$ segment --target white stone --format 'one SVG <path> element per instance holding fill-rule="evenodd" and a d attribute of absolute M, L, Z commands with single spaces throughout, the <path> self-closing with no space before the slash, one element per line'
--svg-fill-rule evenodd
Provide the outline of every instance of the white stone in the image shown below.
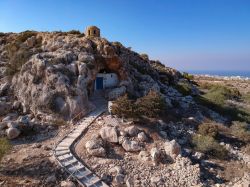
<path fill-rule="evenodd" d="M 17 128 L 11 127 L 12 128 L 8 128 L 6 131 L 6 136 L 7 134 L 8 139 L 13 139 L 17 138 L 20 134 L 21 133 Z"/>
<path fill-rule="evenodd" d="M 166 154 L 170 156 L 174 159 L 181 153 L 181 148 L 179 144 L 174 140 L 167 142 L 165 142 L 164 147 Z"/>
<path fill-rule="evenodd" d="M 103 140 L 113 143 L 117 143 L 118 142 L 118 138 L 117 131 L 115 127 L 104 127 L 100 130 L 100 134 Z"/>
<path fill-rule="evenodd" d="M 132 152 L 140 151 L 142 149 L 139 144 L 139 143 L 135 141 L 131 141 L 127 139 L 128 140 L 126 140 L 122 143 L 122 147 L 127 151 Z"/>
<path fill-rule="evenodd" d="M 140 134 L 139 132 L 137 136 L 139 141 L 146 142 L 148 139 L 147 135 L 143 132 L 140 132 Z"/>

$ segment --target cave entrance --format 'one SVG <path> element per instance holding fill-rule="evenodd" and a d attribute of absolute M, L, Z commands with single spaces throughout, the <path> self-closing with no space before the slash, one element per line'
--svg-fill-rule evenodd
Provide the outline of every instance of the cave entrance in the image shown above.
<path fill-rule="evenodd" d="M 95 81 L 95 90 L 102 90 L 115 87 L 117 86 L 119 82 L 118 75 L 116 73 L 108 71 L 104 69 L 102 69 L 97 75 Z"/>

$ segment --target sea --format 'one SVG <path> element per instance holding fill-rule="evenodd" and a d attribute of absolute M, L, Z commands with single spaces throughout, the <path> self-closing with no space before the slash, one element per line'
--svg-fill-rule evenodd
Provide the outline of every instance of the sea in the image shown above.
<path fill-rule="evenodd" d="M 215 77 L 233 78 L 238 79 L 245 79 L 250 80 L 250 71 L 216 71 L 200 70 L 190 70 L 188 71 L 184 71 L 182 72 L 186 72 L 190 74 L 197 75 L 201 75 Z"/>

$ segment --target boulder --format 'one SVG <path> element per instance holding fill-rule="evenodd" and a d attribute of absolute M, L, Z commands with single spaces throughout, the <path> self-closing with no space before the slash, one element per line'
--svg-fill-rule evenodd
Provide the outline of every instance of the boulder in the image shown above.
<path fill-rule="evenodd" d="M 125 182 L 125 175 L 121 174 L 117 174 L 114 179 L 115 184 L 119 186 L 123 185 Z"/>
<path fill-rule="evenodd" d="M 128 135 L 132 137 L 138 135 L 139 131 L 139 129 L 135 126 L 134 125 L 129 127 L 128 127 L 123 130 L 128 134 Z"/>
<path fill-rule="evenodd" d="M 85 146 L 87 150 L 90 155 L 100 157 L 104 157 L 106 154 L 106 150 L 104 149 L 102 139 L 98 138 L 93 138 L 95 139 L 92 139 L 86 142 Z"/>
<path fill-rule="evenodd" d="M 134 182 L 132 178 L 130 177 L 128 177 L 126 181 L 126 186 L 129 187 L 134 187 Z"/>
<path fill-rule="evenodd" d="M 7 124 L 8 128 L 17 128 L 19 125 L 17 122 L 13 121 L 9 121 Z"/>
<path fill-rule="evenodd" d="M 141 150 L 142 149 L 138 142 L 134 141 L 131 141 L 127 139 L 122 143 L 122 147 L 127 151 L 132 152 L 136 152 Z"/>
<path fill-rule="evenodd" d="M 18 110 L 21 106 L 21 102 L 17 101 L 15 101 L 12 106 L 12 107 L 14 110 Z"/>
<path fill-rule="evenodd" d="M 161 160 L 162 156 L 162 152 L 159 148 L 153 147 L 150 151 L 151 156 L 152 160 L 152 162 L 153 160 L 155 164 L 158 164 Z"/>
<path fill-rule="evenodd" d="M 167 142 L 165 142 L 164 147 L 166 154 L 170 156 L 171 158 L 175 159 L 181 152 L 181 148 L 179 144 L 174 140 Z"/>
<path fill-rule="evenodd" d="M 6 128 L 7 128 L 7 122 L 6 121 L 2 121 L 1 123 L 0 121 L 0 130 L 2 130 Z"/>
<path fill-rule="evenodd" d="M 140 134 L 139 132 L 137 136 L 139 141 L 144 142 L 148 141 L 148 138 L 146 134 L 144 133 L 146 132 L 140 132 Z"/>
<path fill-rule="evenodd" d="M 6 131 L 6 136 L 7 134 L 8 139 L 13 139 L 17 138 L 20 134 L 21 133 L 17 128 L 11 127 L 12 128 L 8 128 Z"/>
<path fill-rule="evenodd" d="M 30 122 L 30 117 L 27 115 L 23 116 L 20 116 L 18 120 L 20 123 L 25 124 L 29 124 Z"/>
<path fill-rule="evenodd" d="M 115 127 L 103 127 L 100 131 L 101 138 L 106 141 L 113 143 L 117 143 L 118 141 L 118 136 L 117 131 Z"/>
<path fill-rule="evenodd" d="M 1 85 L 0 88 L 0 96 L 2 96 L 6 94 L 7 94 L 8 88 L 9 90 L 10 84 L 9 83 L 5 83 Z"/>
<path fill-rule="evenodd" d="M 61 183 L 61 187 L 76 187 L 76 185 L 71 181 L 62 181 Z"/>
<path fill-rule="evenodd" d="M 0 116 L 4 115 L 8 113 L 10 112 L 8 111 L 10 111 L 12 106 L 11 105 L 10 103 L 2 101 L 0 101 Z"/>

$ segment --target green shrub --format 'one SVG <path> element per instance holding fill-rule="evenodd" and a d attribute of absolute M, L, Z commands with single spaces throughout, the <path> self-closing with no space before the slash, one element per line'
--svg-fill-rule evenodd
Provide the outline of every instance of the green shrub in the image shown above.
<path fill-rule="evenodd" d="M 165 102 L 158 93 L 154 92 L 155 91 L 150 91 L 146 96 L 139 98 L 135 101 L 133 100 L 129 100 L 127 95 L 120 97 L 115 101 L 113 106 L 112 107 L 112 112 L 120 117 L 131 118 L 137 118 L 148 117 L 152 118 L 157 117 L 164 112 L 165 108 Z"/>
<path fill-rule="evenodd" d="M 154 91 L 150 91 L 147 95 L 138 99 L 137 100 L 135 103 L 135 107 L 137 116 L 142 116 L 142 115 L 153 118 L 157 117 L 161 114 L 162 114 L 166 107 L 165 102 L 161 96 L 156 92 Z"/>
<path fill-rule="evenodd" d="M 210 101 L 216 104 L 223 105 L 224 105 L 226 100 L 231 99 L 236 99 L 240 97 L 241 96 L 239 91 L 236 89 L 234 89 L 219 85 L 213 85 L 207 93 L 203 95 L 206 98 Z"/>
<path fill-rule="evenodd" d="M 179 91 L 179 92 L 185 96 L 190 95 L 191 95 L 192 91 L 191 85 L 189 83 L 183 82 L 178 82 L 175 86 L 174 85 L 175 89 Z"/>
<path fill-rule="evenodd" d="M 250 92 L 249 92 L 243 95 L 244 102 L 245 101 L 247 101 L 245 102 L 250 103 Z"/>
<path fill-rule="evenodd" d="M 82 33 L 78 30 L 72 30 L 67 32 L 69 34 L 76 34 L 77 35 Z"/>
<path fill-rule="evenodd" d="M 6 36 L 5 35 L 5 33 L 1 32 L 0 33 L 0 37 Z"/>
<path fill-rule="evenodd" d="M 5 138 L 0 138 L 0 161 L 3 157 L 5 153 L 6 154 L 11 148 L 12 147 L 9 141 Z"/>
<path fill-rule="evenodd" d="M 184 78 L 190 81 L 194 79 L 194 76 L 186 72 L 182 72 L 184 73 L 182 74 Z"/>
<path fill-rule="evenodd" d="M 29 30 L 25 31 L 19 34 L 16 39 L 16 42 L 23 43 L 24 42 L 29 38 L 33 36 L 36 36 L 37 34 L 38 33 L 34 31 L 30 31 Z"/>
<path fill-rule="evenodd" d="M 32 54 L 27 48 L 21 48 L 16 52 L 14 52 L 12 56 L 10 58 L 8 63 L 6 67 L 6 75 L 9 76 L 13 76 L 13 75 L 21 70 L 22 65 L 26 63 Z"/>
<path fill-rule="evenodd" d="M 248 143 L 250 142 L 250 125 L 244 122 L 241 122 L 235 121 L 231 127 L 230 126 L 231 132 L 234 136 L 240 140 L 241 140 Z"/>
<path fill-rule="evenodd" d="M 199 125 L 198 129 L 198 133 L 205 136 L 210 136 L 214 138 L 216 138 L 218 135 L 218 126 L 215 124 L 209 123 L 206 123 Z"/>
<path fill-rule="evenodd" d="M 221 145 L 217 142 L 216 141 L 213 137 L 209 136 L 206 136 L 197 134 L 192 137 L 192 143 L 194 147 L 195 150 L 209 155 L 220 159 L 224 159 L 227 157 L 228 153 L 228 151 Z"/>
<path fill-rule="evenodd" d="M 134 118 L 135 116 L 134 108 L 134 104 L 133 104 L 132 100 L 129 100 L 127 95 L 125 95 L 120 97 L 114 102 L 114 104 L 112 106 L 112 113 L 120 117 L 129 118 Z"/>

